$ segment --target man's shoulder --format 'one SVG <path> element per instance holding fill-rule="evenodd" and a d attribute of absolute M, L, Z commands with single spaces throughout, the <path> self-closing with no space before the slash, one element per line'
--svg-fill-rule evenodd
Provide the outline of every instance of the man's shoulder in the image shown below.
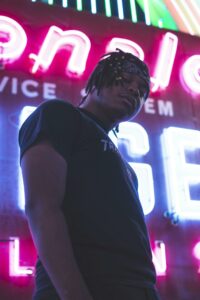
<path fill-rule="evenodd" d="M 37 108 L 39 110 L 53 110 L 57 111 L 58 110 L 62 110 L 67 111 L 65 110 L 73 111 L 77 111 L 77 109 L 72 103 L 61 100 L 54 99 L 56 100 L 49 100 L 41 103 Z"/>

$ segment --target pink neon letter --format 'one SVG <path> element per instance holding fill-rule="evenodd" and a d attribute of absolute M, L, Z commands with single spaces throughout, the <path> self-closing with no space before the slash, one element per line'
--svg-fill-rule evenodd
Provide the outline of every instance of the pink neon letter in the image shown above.
<path fill-rule="evenodd" d="M 200 241 L 194 246 L 193 251 L 194 258 L 195 257 L 198 261 L 199 262 L 198 269 L 198 273 L 200 273 Z"/>
<path fill-rule="evenodd" d="M 162 276 L 166 275 L 166 270 L 167 268 L 166 263 L 166 259 L 165 244 L 161 241 L 155 241 L 155 244 L 156 246 L 153 252 L 152 253 L 153 258 L 153 262 L 155 266 L 156 272 L 158 276 Z"/>
<path fill-rule="evenodd" d="M 38 55 L 30 54 L 30 58 L 35 60 L 32 70 L 34 74 L 40 66 L 44 70 L 48 69 L 48 68 L 52 62 L 55 55 L 59 48 L 69 45 L 73 47 L 72 53 L 66 68 L 66 72 L 70 72 L 79 76 L 84 72 L 88 56 L 90 50 L 91 44 L 89 39 L 83 32 L 75 30 L 68 30 L 64 31 L 59 28 L 55 26 L 51 26 L 49 30 L 42 45 Z"/>
<path fill-rule="evenodd" d="M 182 68 L 182 75 L 181 73 L 184 82 L 187 88 L 191 91 L 198 94 L 200 93 L 200 55 L 194 55 L 187 59 Z"/>
<path fill-rule="evenodd" d="M 24 50 L 26 46 L 27 42 L 27 37 L 25 32 L 23 29 L 17 22 L 10 18 L 1 15 L 0 18 L 0 59 L 4 61 L 4 60 L 8 60 L 12 61 L 15 60 L 20 57 Z"/>
<path fill-rule="evenodd" d="M 113 38 L 108 44 L 106 48 L 106 52 L 109 52 L 116 51 L 116 48 L 118 48 L 126 52 L 128 52 L 132 53 L 136 56 L 142 60 L 144 60 L 144 53 L 142 49 L 139 45 L 132 41 L 127 39 L 119 38 Z"/>
<path fill-rule="evenodd" d="M 12 276 L 29 276 L 33 274 L 34 267 L 23 267 L 19 266 L 19 238 L 13 237 L 10 238 L 9 247 L 9 275 Z"/>
<path fill-rule="evenodd" d="M 193 251 L 193 253 L 196 258 L 200 261 L 200 241 L 194 246 Z"/>
<path fill-rule="evenodd" d="M 172 70 L 175 57 L 177 49 L 178 40 L 177 36 L 169 32 L 167 32 L 164 36 L 162 40 L 158 58 L 153 78 L 151 78 L 151 80 L 153 84 L 152 91 L 154 92 L 160 88 L 163 89 L 167 87 L 169 83 Z"/>

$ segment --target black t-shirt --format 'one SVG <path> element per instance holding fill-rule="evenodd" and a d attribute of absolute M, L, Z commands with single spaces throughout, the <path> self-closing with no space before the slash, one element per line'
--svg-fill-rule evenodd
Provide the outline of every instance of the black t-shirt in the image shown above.
<path fill-rule="evenodd" d="M 90 289 L 99 282 L 116 283 L 141 287 L 153 287 L 155 283 L 155 271 L 152 261 L 152 257 L 143 213 L 138 196 L 136 175 L 132 169 L 122 158 L 118 150 L 112 142 L 100 121 L 92 114 L 82 109 L 75 107 L 68 103 L 58 100 L 51 100 L 40 105 L 27 119 L 22 126 L 19 133 L 20 161 L 26 150 L 38 142 L 41 137 L 46 137 L 50 142 L 57 152 L 61 154 L 68 164 L 68 171 L 65 197 L 62 205 L 62 209 L 67 222 L 75 256 L 81 272 Z M 50 280 L 39 258 L 36 265 L 36 288 L 38 292 L 44 289 L 53 288 Z"/>

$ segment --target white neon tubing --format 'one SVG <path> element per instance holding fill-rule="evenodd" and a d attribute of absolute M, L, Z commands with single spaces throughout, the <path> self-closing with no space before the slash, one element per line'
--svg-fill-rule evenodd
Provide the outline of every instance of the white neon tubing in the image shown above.
<path fill-rule="evenodd" d="M 144 215 L 146 215 L 150 214 L 153 210 L 155 206 L 155 199 L 154 186 L 152 169 L 150 165 L 143 163 L 135 163 L 129 162 L 129 165 L 132 167 L 136 174 L 138 179 L 138 192 L 140 201 L 143 209 Z"/>
<path fill-rule="evenodd" d="M 140 124 L 133 122 L 121 122 L 119 126 L 119 131 L 118 136 L 119 142 L 123 142 L 127 149 L 128 154 L 133 157 L 141 156 L 147 154 L 149 151 L 149 140 L 148 135 L 145 129 Z"/>
<path fill-rule="evenodd" d="M 8 17 L 0 15 L 0 37 L 3 36 L 9 36 L 9 40 L 4 42 L 0 41 L 0 49 L 1 47 L 0 56 L 0 60 L 5 61 L 9 60 L 13 61 L 19 58 L 22 54 L 27 44 L 27 37 L 25 32 L 21 25 L 12 19 Z"/>
<path fill-rule="evenodd" d="M 175 57 L 177 50 L 178 40 L 177 36 L 169 32 L 167 32 L 163 37 L 159 51 L 158 59 L 156 65 L 154 75 L 151 79 L 154 85 L 152 89 L 153 92 L 160 88 L 162 89 L 166 88 L 169 84 L 170 79 Z"/>
<path fill-rule="evenodd" d="M 200 138 L 200 131 L 190 129 L 186 129 L 174 127 L 169 127 L 163 131 L 161 138 L 162 149 L 165 174 L 165 179 L 167 192 L 168 206 L 168 210 L 170 213 L 174 213 L 181 219 L 200 220 L 200 203 L 199 199 L 191 199 L 190 192 L 190 184 L 195 185 L 200 184 L 200 164 L 195 164 L 187 163 L 185 156 L 185 150 L 193 151 L 200 148 L 199 142 Z"/>
<path fill-rule="evenodd" d="M 144 9 L 145 17 L 145 21 L 147 25 L 150 25 L 151 23 L 150 15 L 149 6 L 148 2 L 150 1 L 147 0 L 143 0 L 144 4 Z"/>
<path fill-rule="evenodd" d="M 139 157 L 144 155 L 148 153 L 150 148 L 149 143 L 148 135 L 146 131 L 140 124 L 132 122 L 122 122 L 119 126 L 118 138 L 117 142 L 118 146 L 122 143 L 126 147 L 128 155 L 131 157 Z M 145 215 L 149 214 L 153 209 L 155 205 L 155 199 L 153 178 L 152 169 L 150 165 L 142 163 L 135 163 L 129 162 L 129 164 L 137 174 L 139 185 L 138 190 L 139 196 L 143 210 Z M 145 189 L 142 188 L 143 185 L 145 185 Z"/>
<path fill-rule="evenodd" d="M 182 67 L 181 72 L 181 76 L 183 80 L 184 86 L 185 84 L 186 89 L 188 89 L 192 92 L 198 94 L 200 94 L 200 55 L 194 55 L 192 56 L 186 60 Z"/>
<path fill-rule="evenodd" d="M 137 16 L 136 11 L 135 0 L 130 0 L 131 15 L 132 21 L 133 22 L 137 22 Z"/>
<path fill-rule="evenodd" d="M 98 13 L 97 12 L 96 0 L 91 0 L 91 12 L 94 14 Z"/>
<path fill-rule="evenodd" d="M 117 0 L 118 12 L 119 19 L 124 19 L 124 13 L 122 0 Z"/>
<path fill-rule="evenodd" d="M 67 6 L 68 8 L 68 0 L 62 0 L 62 6 L 66 8 Z"/>
<path fill-rule="evenodd" d="M 172 3 L 179 16 L 182 20 L 186 27 L 189 33 L 192 35 L 194 34 L 194 31 L 189 21 L 188 20 L 188 19 L 183 12 L 183 9 L 180 8 L 180 4 L 179 1 L 171 0 Z"/>
<path fill-rule="evenodd" d="M 19 265 L 19 260 L 20 262 L 19 256 L 20 258 L 19 251 L 19 238 L 15 237 L 10 237 L 9 246 L 9 275 L 13 277 L 30 276 L 32 276 L 33 275 L 34 267 L 31 266 L 23 267 Z"/>
<path fill-rule="evenodd" d="M 106 49 L 106 53 L 109 52 L 116 51 L 116 48 L 118 48 L 125 52 L 128 52 L 133 54 L 143 61 L 144 59 L 144 53 L 141 47 L 136 43 L 131 40 L 122 38 L 120 38 L 114 37 L 116 38 L 112 38 L 112 40 L 107 44 Z"/>
<path fill-rule="evenodd" d="M 39 52 L 38 55 L 32 54 L 31 53 L 29 57 L 35 61 L 32 69 L 32 73 L 34 73 L 40 68 L 47 70 L 51 64 L 56 53 L 59 49 L 70 45 L 73 49 L 66 69 L 67 74 L 71 73 L 78 76 L 82 75 L 85 69 L 91 45 L 89 38 L 82 32 L 77 30 L 68 30 L 64 31 L 59 28 L 55 26 L 51 26 L 47 34 Z"/>
<path fill-rule="evenodd" d="M 164 242 L 160 241 L 155 241 L 155 248 L 153 252 L 152 250 L 153 261 L 156 271 L 157 276 L 165 276 L 166 274 L 167 266 L 166 255 L 166 251 Z"/>

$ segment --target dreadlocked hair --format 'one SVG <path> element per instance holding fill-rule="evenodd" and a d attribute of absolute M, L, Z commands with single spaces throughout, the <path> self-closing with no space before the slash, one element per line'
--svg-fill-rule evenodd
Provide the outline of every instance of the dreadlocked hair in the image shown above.
<path fill-rule="evenodd" d="M 124 63 L 129 62 L 136 66 L 141 70 L 141 74 L 144 74 L 147 85 L 147 92 L 148 90 L 147 97 L 149 92 L 149 86 L 150 78 L 148 68 L 144 62 L 137 57 L 130 53 L 123 52 L 123 51 L 117 48 L 115 52 L 110 52 L 103 55 L 92 73 L 88 81 L 85 90 L 86 94 L 85 99 L 95 86 L 97 90 L 98 95 L 102 87 L 108 87 L 114 84 L 118 85 L 119 84 L 123 84 L 123 78 L 122 74 L 123 68 Z"/>
<path fill-rule="evenodd" d="M 94 88 L 97 90 L 97 94 L 99 94 L 102 88 L 111 86 L 115 84 L 116 85 L 123 84 L 125 80 L 123 77 L 123 72 L 128 72 L 138 74 L 146 82 L 147 90 L 145 98 L 147 98 L 149 93 L 150 85 L 150 78 L 148 68 L 146 64 L 133 54 L 125 52 L 117 48 L 115 52 L 110 52 L 103 55 L 100 59 L 90 77 L 85 88 L 85 95 L 82 99 L 81 103 L 79 105 L 83 103 L 86 99 L 88 95 Z M 114 134 L 117 134 L 119 130 L 119 126 L 116 126 L 113 130 Z"/>

